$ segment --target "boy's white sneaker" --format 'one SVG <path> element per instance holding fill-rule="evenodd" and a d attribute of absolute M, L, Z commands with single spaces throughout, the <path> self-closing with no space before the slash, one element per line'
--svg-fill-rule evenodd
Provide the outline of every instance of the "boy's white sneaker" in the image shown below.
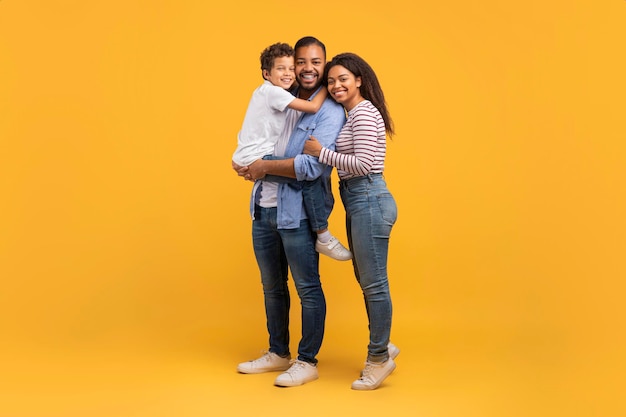
<path fill-rule="evenodd" d="M 344 261 L 352 259 L 352 253 L 346 248 L 342 244 L 338 239 L 333 236 L 327 243 L 323 243 L 317 239 L 315 244 L 316 251 L 320 253 L 328 256 L 336 260 Z"/>
<path fill-rule="evenodd" d="M 373 390 L 379 387 L 386 377 L 392 373 L 396 366 L 393 359 L 389 358 L 387 361 L 380 363 L 366 362 L 360 378 L 352 383 L 352 389 L 357 390 Z"/>
<path fill-rule="evenodd" d="M 307 362 L 298 360 L 293 360 L 290 368 L 276 378 L 274 383 L 276 386 L 287 387 L 298 386 L 314 380 L 318 379 L 318 371 L 316 366 Z"/>
<path fill-rule="evenodd" d="M 272 352 L 267 351 L 260 358 L 238 364 L 237 372 L 248 374 L 253 374 L 276 371 L 282 371 L 287 370 L 290 366 L 290 356 L 284 358 Z"/>

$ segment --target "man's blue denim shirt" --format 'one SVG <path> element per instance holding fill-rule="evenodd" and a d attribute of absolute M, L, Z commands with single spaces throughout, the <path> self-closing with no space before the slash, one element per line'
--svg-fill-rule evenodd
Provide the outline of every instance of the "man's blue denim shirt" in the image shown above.
<path fill-rule="evenodd" d="M 323 175 L 322 181 L 324 185 L 327 214 L 330 214 L 334 204 L 330 181 L 330 177 L 333 167 L 319 163 L 317 157 L 302 154 L 304 143 L 311 135 L 318 139 L 323 147 L 334 150 L 337 137 L 346 120 L 346 115 L 343 107 L 328 96 L 318 112 L 313 114 L 305 113 L 299 119 L 291 135 L 285 151 L 285 157 L 295 157 L 294 166 L 297 181 L 311 180 Z M 307 218 L 302 198 L 302 188 L 288 183 L 279 183 L 277 201 L 277 228 L 286 229 L 298 228 L 302 219 Z M 254 217 L 254 207 L 260 198 L 258 193 L 261 181 L 257 181 L 253 187 L 250 205 L 252 219 Z"/>

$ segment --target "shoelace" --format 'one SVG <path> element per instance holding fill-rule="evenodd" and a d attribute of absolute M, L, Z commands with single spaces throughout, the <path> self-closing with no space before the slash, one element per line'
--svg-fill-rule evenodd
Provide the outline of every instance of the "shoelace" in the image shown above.
<path fill-rule="evenodd" d="M 267 351 L 262 351 L 262 355 L 261 357 L 257 359 L 252 361 L 252 362 L 259 363 L 266 362 L 270 362 L 272 357 L 271 354 L 271 352 Z"/>
<path fill-rule="evenodd" d="M 290 368 L 285 372 L 292 376 L 304 369 L 305 365 L 305 363 L 296 359 L 290 361 Z"/>
<path fill-rule="evenodd" d="M 364 369 L 360 378 L 359 379 L 363 381 L 367 381 L 370 378 L 374 371 L 374 365 L 369 363 L 366 363 L 366 365 Z"/>

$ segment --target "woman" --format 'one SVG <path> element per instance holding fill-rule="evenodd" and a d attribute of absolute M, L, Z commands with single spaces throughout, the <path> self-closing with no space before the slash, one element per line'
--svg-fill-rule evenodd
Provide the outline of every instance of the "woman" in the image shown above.
<path fill-rule="evenodd" d="M 399 352 L 398 348 L 389 343 L 392 313 L 392 306 L 389 289 L 387 271 L 388 246 L 390 234 L 397 217 L 397 208 L 394 198 L 388 190 L 383 175 L 387 135 L 392 136 L 394 132 L 392 123 L 379 82 L 372 68 L 360 57 L 351 53 L 343 53 L 336 56 L 326 65 L 324 76 L 329 94 L 346 109 L 348 117 L 336 141 L 336 152 L 325 148 L 312 136 L 305 144 L 304 153 L 319 157 L 319 161 L 337 168 L 340 181 L 340 195 L 345 208 L 348 240 L 353 256 L 354 272 L 363 292 L 369 323 L 370 337 L 367 359 L 360 378 L 352 383 L 352 388 L 358 390 L 376 389 L 395 368 L 394 358 Z"/>

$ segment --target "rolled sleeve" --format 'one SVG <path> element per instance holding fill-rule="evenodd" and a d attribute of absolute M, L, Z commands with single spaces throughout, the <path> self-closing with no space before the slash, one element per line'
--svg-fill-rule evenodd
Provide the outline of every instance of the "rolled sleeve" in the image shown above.
<path fill-rule="evenodd" d="M 304 146 L 304 142 L 312 135 L 321 143 L 323 147 L 334 150 L 336 139 L 345 122 L 346 118 L 345 113 L 342 106 L 331 99 L 327 98 L 321 108 L 317 113 L 303 116 L 293 133 L 287 152 L 295 152 L 294 168 L 297 180 L 310 180 L 315 179 L 322 175 L 327 167 L 327 165 L 320 163 L 317 157 L 306 155 L 301 153 Z"/>
<path fill-rule="evenodd" d="M 333 208 L 334 200 L 330 186 L 330 177 L 333 167 L 320 163 L 317 157 L 302 154 L 305 141 L 311 136 L 316 137 L 324 146 L 335 150 L 335 142 L 346 120 L 345 112 L 342 106 L 331 99 L 327 98 L 318 112 L 314 114 L 303 114 L 293 130 L 283 156 L 294 159 L 294 169 L 297 180 L 302 181 L 315 179 L 321 176 L 326 178 L 322 183 L 324 187 L 326 210 L 328 215 Z M 278 204 L 277 223 L 279 229 L 290 229 L 300 227 L 301 220 L 308 218 L 302 200 L 302 187 L 295 187 L 290 184 L 278 184 Z"/>

